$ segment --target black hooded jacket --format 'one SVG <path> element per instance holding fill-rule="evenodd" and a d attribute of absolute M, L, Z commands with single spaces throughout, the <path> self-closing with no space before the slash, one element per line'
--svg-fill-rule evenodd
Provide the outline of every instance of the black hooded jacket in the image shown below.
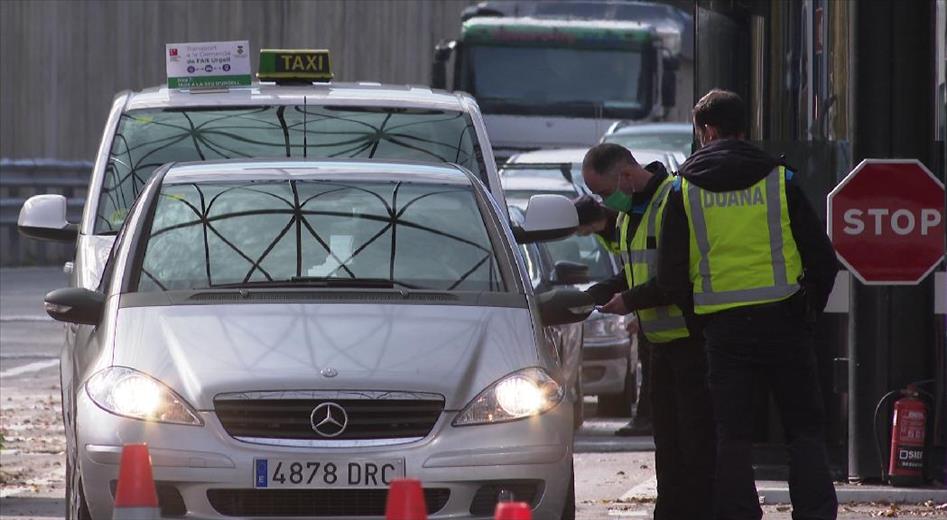
<path fill-rule="evenodd" d="M 786 194 L 791 231 L 800 254 L 804 273 L 803 284 L 809 311 L 817 314 L 822 312 L 832 289 L 839 266 L 836 255 L 823 225 L 799 186 L 792 179 L 787 166 Z M 714 192 L 736 191 L 745 189 L 760 181 L 782 162 L 744 140 L 722 139 L 712 142 L 694 153 L 681 167 L 679 175 L 703 189 Z M 693 296 L 689 270 L 689 229 L 680 190 L 671 190 L 666 206 L 659 245 L 657 280 L 659 287 L 671 294 L 674 301 L 687 301 Z"/>

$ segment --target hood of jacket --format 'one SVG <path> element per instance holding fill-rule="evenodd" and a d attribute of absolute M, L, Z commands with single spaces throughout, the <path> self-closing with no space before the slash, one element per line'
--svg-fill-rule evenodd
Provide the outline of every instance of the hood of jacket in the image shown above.
<path fill-rule="evenodd" d="M 703 189 L 714 192 L 743 190 L 757 183 L 771 172 L 773 168 L 782 162 L 747 141 L 736 139 L 721 139 L 712 142 L 693 153 L 681 166 L 679 175 Z"/>

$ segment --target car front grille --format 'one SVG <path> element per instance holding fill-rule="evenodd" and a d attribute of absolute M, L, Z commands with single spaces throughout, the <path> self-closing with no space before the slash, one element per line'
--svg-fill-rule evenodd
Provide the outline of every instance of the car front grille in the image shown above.
<path fill-rule="evenodd" d="M 246 517 L 251 516 L 278 517 L 385 516 L 387 489 L 292 490 L 212 489 L 207 491 L 207 497 L 212 507 L 221 515 Z M 441 510 L 446 504 L 450 496 L 450 490 L 442 488 L 424 489 L 424 495 L 428 513 L 433 514 Z"/>
<path fill-rule="evenodd" d="M 215 399 L 215 411 L 224 428 L 232 437 L 243 438 L 327 440 L 337 441 L 352 440 L 415 438 L 428 436 L 444 408 L 443 399 L 276 399 Z M 344 408 L 349 421 L 342 433 L 330 438 L 317 433 L 312 426 L 311 416 L 315 407 L 328 402 L 334 403 Z"/>

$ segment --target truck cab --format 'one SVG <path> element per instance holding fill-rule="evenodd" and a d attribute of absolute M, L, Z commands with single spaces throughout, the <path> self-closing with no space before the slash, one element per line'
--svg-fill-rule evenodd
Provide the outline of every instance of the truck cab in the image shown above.
<path fill-rule="evenodd" d="M 659 17 L 645 17 L 638 11 L 588 11 L 590 6 L 613 6 L 609 3 L 573 2 L 534 3 L 515 2 L 511 4 L 481 4 L 466 12 L 459 39 L 442 43 L 435 49 L 432 76 L 433 87 L 465 91 L 477 98 L 498 162 L 518 152 L 536 149 L 590 146 L 596 143 L 611 125 L 619 121 L 651 121 L 668 119 L 676 106 L 689 104 L 677 99 L 677 71 L 681 58 L 681 33 L 678 26 Z M 447 75 L 450 61 L 453 74 Z"/>

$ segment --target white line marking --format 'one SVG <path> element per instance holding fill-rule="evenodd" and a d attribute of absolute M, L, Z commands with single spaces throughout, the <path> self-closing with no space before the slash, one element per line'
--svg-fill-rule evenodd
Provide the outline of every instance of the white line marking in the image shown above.
<path fill-rule="evenodd" d="M 59 358 L 59 356 L 54 354 L 47 354 L 25 353 L 0 353 L 0 359 L 50 359 Z"/>
<path fill-rule="evenodd" d="M 657 487 L 656 477 L 652 477 L 647 480 L 640 483 L 629 490 L 623 495 L 620 500 L 625 501 L 631 501 L 634 497 L 643 498 L 655 498 L 657 495 L 656 485 Z"/>
<path fill-rule="evenodd" d="M 9 369 L 0 373 L 0 378 L 9 377 L 40 371 L 50 367 L 58 365 L 60 361 L 56 358 L 32 363 Z"/>
<path fill-rule="evenodd" d="M 51 317 L 42 315 L 12 315 L 8 316 L 0 316 L 0 322 L 15 322 L 19 321 L 24 322 L 41 322 L 54 321 Z"/>

